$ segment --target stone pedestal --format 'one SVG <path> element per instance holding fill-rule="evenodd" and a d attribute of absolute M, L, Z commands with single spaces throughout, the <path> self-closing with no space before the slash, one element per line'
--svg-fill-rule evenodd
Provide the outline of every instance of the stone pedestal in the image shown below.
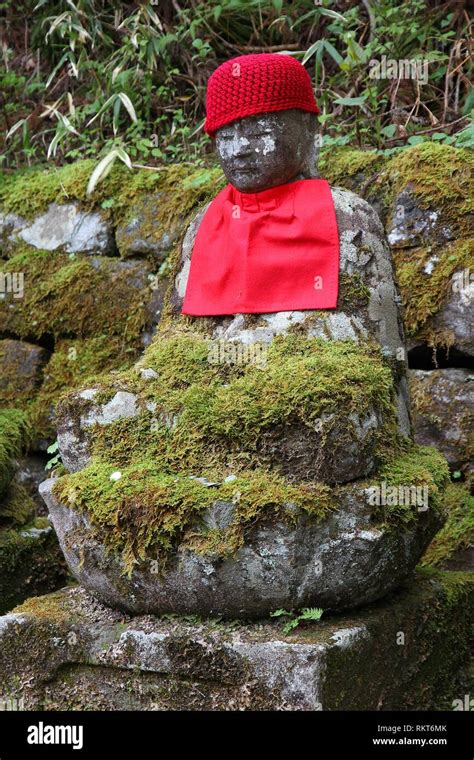
<path fill-rule="evenodd" d="M 254 710 L 265 709 L 294 710 L 453 709 L 453 699 L 462 700 L 468 689 L 463 673 L 469 660 L 468 631 L 473 618 L 474 582 L 472 574 L 422 572 L 414 582 L 382 602 L 350 614 L 334 616 L 299 627 L 285 636 L 281 623 L 274 619 L 250 624 L 172 616 L 131 618 L 103 606 L 79 586 L 31 600 L 0 620 L 0 668 L 1 698 L 29 709 L 72 710 Z"/>

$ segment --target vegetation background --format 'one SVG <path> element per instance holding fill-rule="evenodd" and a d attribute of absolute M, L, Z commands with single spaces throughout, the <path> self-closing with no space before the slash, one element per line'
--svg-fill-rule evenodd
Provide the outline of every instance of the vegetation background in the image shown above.
<path fill-rule="evenodd" d="M 472 67 L 472 20 L 465 0 L 376 0 L 218 0 L 158 0 L 132 3 L 115 0 L 19 0 L 1 3 L 1 166 L 7 170 L 46 162 L 64 164 L 83 158 L 97 158 L 101 165 L 96 180 L 118 159 L 130 166 L 192 161 L 205 165 L 211 143 L 202 131 L 206 81 L 220 62 L 240 54 L 271 51 L 295 56 L 305 64 L 312 77 L 321 113 L 319 119 L 324 146 L 349 144 L 392 152 L 428 139 L 464 147 L 474 147 Z M 427 82 L 408 77 L 373 78 L 371 61 L 383 58 L 429 67 Z"/>

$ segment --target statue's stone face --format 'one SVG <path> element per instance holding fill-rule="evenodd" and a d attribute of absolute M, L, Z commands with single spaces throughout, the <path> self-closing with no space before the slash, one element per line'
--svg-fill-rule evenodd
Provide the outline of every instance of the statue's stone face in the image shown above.
<path fill-rule="evenodd" d="M 316 162 L 315 138 L 316 134 L 316 119 L 314 114 L 295 109 L 285 111 L 266 113 L 237 120 L 220 128 L 216 133 L 216 147 L 221 166 L 229 183 L 242 192 L 257 192 L 298 179 L 315 176 Z"/>

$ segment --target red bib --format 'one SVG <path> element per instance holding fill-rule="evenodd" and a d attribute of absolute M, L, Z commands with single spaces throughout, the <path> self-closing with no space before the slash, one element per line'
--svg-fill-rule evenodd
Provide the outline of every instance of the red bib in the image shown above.
<path fill-rule="evenodd" d="M 189 276 L 182 310 L 183 314 L 202 316 L 248 313 L 269 313 L 282 311 L 335 308 L 337 303 L 339 264 L 339 241 L 336 217 L 331 191 L 327 181 L 322 179 L 307 179 L 281 185 L 258 193 L 240 193 L 231 184 L 223 189 L 212 202 L 200 225 L 193 250 Z"/>

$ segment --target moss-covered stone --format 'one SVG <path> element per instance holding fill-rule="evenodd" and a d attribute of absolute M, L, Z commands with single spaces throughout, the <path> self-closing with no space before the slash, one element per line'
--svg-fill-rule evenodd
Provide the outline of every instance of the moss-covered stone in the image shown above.
<path fill-rule="evenodd" d="M 464 483 L 452 483 L 446 488 L 442 501 L 443 508 L 447 516 L 445 524 L 435 537 L 425 553 L 422 562 L 423 566 L 439 567 L 451 559 L 459 552 L 471 546 L 474 542 L 474 496 L 470 492 L 469 485 Z"/>
<path fill-rule="evenodd" d="M 216 496 L 212 489 L 183 473 L 168 474 L 162 471 L 153 459 L 121 468 L 118 479 L 114 480 L 114 471 L 110 464 L 94 463 L 77 474 L 62 476 L 55 490 L 61 501 L 80 510 L 85 510 L 97 535 L 107 548 L 120 554 L 128 570 L 136 561 L 152 557 L 162 557 L 179 545 L 188 547 L 199 553 L 217 554 L 223 557 L 234 553 L 242 545 L 245 529 L 253 525 L 257 519 L 278 513 L 285 514 L 290 521 L 295 517 L 284 511 L 284 505 L 289 503 L 316 517 L 322 517 L 333 506 L 329 487 L 316 483 L 295 487 L 280 477 L 256 470 L 242 472 L 231 482 L 223 484 L 219 489 L 219 499 L 236 504 L 231 524 L 225 531 L 212 530 L 204 534 L 196 529 L 196 518 L 215 502 Z"/>
<path fill-rule="evenodd" d="M 327 659 L 327 667 L 322 700 L 323 704 L 332 704 L 331 709 L 361 709 L 361 694 L 370 709 L 415 710 L 453 710 L 453 699 L 462 698 L 468 684 L 469 638 L 474 618 L 474 578 L 472 573 L 438 573 L 423 571 L 412 585 L 346 620 L 347 629 L 353 629 L 363 623 L 367 632 L 367 639 L 375 642 L 369 653 L 366 643 L 362 638 L 352 646 L 352 666 L 348 663 L 342 649 L 332 648 Z M 388 669 L 399 674 L 388 691 L 380 692 L 382 673 Z M 459 667 L 462 662 L 465 668 L 459 678 Z"/>
<path fill-rule="evenodd" d="M 454 340 L 452 335 L 444 335 L 430 329 L 430 318 L 439 312 L 451 291 L 453 274 L 473 265 L 474 257 L 474 241 L 472 233 L 474 159 L 471 151 L 440 144 L 434 141 L 401 150 L 390 156 L 383 156 L 375 151 L 363 151 L 345 148 L 323 152 L 321 159 L 321 174 L 335 184 L 360 193 L 377 207 L 388 220 L 389 228 L 398 212 L 398 199 L 401 193 L 408 192 L 412 201 L 426 215 L 435 212 L 437 231 L 433 231 L 430 224 L 421 224 L 413 242 L 408 241 L 405 246 L 395 246 L 393 253 L 396 273 L 405 307 L 404 321 L 409 335 L 431 345 L 449 348 Z M 419 221 L 424 222 L 421 213 Z"/>
<path fill-rule="evenodd" d="M 261 347 L 266 367 L 252 362 L 213 361 L 214 345 L 191 332 L 170 336 L 158 335 L 136 367 L 124 375 L 117 375 L 101 386 L 101 401 L 108 400 L 118 387 L 138 394 L 144 406 L 141 420 L 120 421 L 98 432 L 93 451 L 97 457 L 104 457 L 120 466 L 131 461 L 136 455 L 159 459 L 165 469 L 182 466 L 216 468 L 216 476 L 227 474 L 229 467 L 245 467 L 266 461 L 260 450 L 262 434 L 280 425 L 300 423 L 310 427 L 324 414 L 340 414 L 343 408 L 345 418 L 356 412 L 363 413 L 371 403 L 389 422 L 392 414 L 392 379 L 390 370 L 376 347 L 370 345 L 360 346 L 350 341 L 331 342 L 294 335 L 277 337 L 269 347 Z M 153 369 L 155 379 L 141 379 L 141 368 Z"/>
<path fill-rule="evenodd" d="M 95 259 L 85 256 L 69 256 L 61 253 L 42 251 L 25 247 L 22 252 L 7 261 L 4 267 L 5 272 L 23 272 L 25 280 L 24 298 L 14 301 L 7 297 L 0 304 L 0 330 L 26 338 L 41 339 L 45 336 L 86 337 L 102 335 L 122 336 L 124 345 L 137 345 L 147 319 L 145 303 L 149 284 L 146 268 L 133 262 L 127 263 L 104 257 Z"/>
<path fill-rule="evenodd" d="M 51 439 L 55 437 L 54 414 L 56 405 L 61 395 L 68 390 L 90 382 L 93 377 L 96 382 L 111 376 L 109 372 L 126 370 L 138 358 L 139 350 L 135 341 L 128 342 L 123 335 L 103 335 L 82 339 L 58 339 L 55 345 L 55 350 L 44 370 L 44 380 L 32 403 L 27 406 L 35 437 L 43 439 Z"/>
<path fill-rule="evenodd" d="M 18 406 L 34 397 L 42 381 L 44 364 L 48 361 L 49 354 L 46 350 L 38 346 L 22 341 L 3 339 L 0 343 L 0 406 Z"/>
<path fill-rule="evenodd" d="M 11 481 L 15 466 L 15 459 L 21 452 L 29 438 L 30 431 L 27 418 L 21 411 L 14 409 L 0 410 L 0 495 L 2 494 Z"/>
<path fill-rule="evenodd" d="M 474 460 L 474 439 L 472 433 L 474 426 L 474 400 L 472 396 L 472 375 L 469 369 L 459 369 L 446 368 L 434 370 L 412 370 L 409 374 L 411 400 L 415 439 L 417 443 L 436 446 L 446 457 L 453 471 L 463 470 L 468 476 Z"/>
<path fill-rule="evenodd" d="M 474 158 L 471 151 L 429 141 L 419 145 L 403 149 L 389 156 L 373 151 L 364 151 L 347 147 L 322 151 L 320 163 L 320 174 L 328 179 L 331 183 L 360 193 L 370 200 L 375 200 L 388 210 L 399 193 L 408 187 L 422 208 L 434 208 L 441 212 L 446 222 L 451 222 L 454 235 L 466 235 L 470 225 L 470 216 L 473 210 L 473 197 L 472 184 Z"/>
<path fill-rule="evenodd" d="M 17 482 L 12 482 L 5 492 L 0 498 L 0 528 L 5 525 L 9 526 L 22 526 L 33 518 L 35 511 L 35 504 L 27 489 Z"/>
<path fill-rule="evenodd" d="M 424 337 L 430 346 L 449 348 L 454 339 L 430 331 L 428 322 L 430 318 L 438 312 L 453 289 L 453 274 L 471 266 L 474 259 L 474 237 L 447 242 L 440 247 L 404 248 L 396 250 L 393 255 L 401 293 L 405 305 L 404 318 L 408 336 Z M 430 261 L 434 262 L 432 269 L 427 266 Z"/>
<path fill-rule="evenodd" d="M 362 184 L 366 184 L 368 179 L 379 171 L 386 162 L 386 158 L 375 150 L 365 151 L 347 147 L 322 149 L 319 164 L 319 174 L 326 179 L 333 185 L 340 186 L 355 192 L 360 192 Z"/>
<path fill-rule="evenodd" d="M 408 186 L 422 208 L 435 208 L 440 212 L 446 222 L 451 224 L 453 234 L 457 236 L 467 235 L 471 225 L 470 217 L 474 209 L 473 179 L 474 159 L 472 151 L 439 144 L 432 141 L 399 152 L 389 161 L 377 180 L 377 186 L 387 193 L 392 201 L 404 189 Z M 385 191 L 384 185 L 388 185 Z"/>
<path fill-rule="evenodd" d="M 66 566 L 54 532 L 46 518 L 38 518 L 21 528 L 0 529 L 0 612 L 5 613 L 28 597 L 53 590 L 63 583 L 66 576 Z"/>
<path fill-rule="evenodd" d="M 0 205 L 5 212 L 13 213 L 25 218 L 30 218 L 45 210 L 52 203 L 62 204 L 76 200 L 89 209 L 99 206 L 108 211 L 114 224 L 127 220 L 136 201 L 148 193 L 163 192 L 162 203 L 156 205 L 156 217 L 167 225 L 180 216 L 184 216 L 201 200 L 211 196 L 223 182 L 222 172 L 218 168 L 204 169 L 185 163 L 163 166 L 154 171 L 146 170 L 129 171 L 122 165 L 115 165 L 110 174 L 99 183 L 91 196 L 87 195 L 87 183 L 96 164 L 95 159 L 88 159 L 56 168 L 23 170 L 9 175 L 3 175 L 0 186 Z"/>
<path fill-rule="evenodd" d="M 250 624 L 174 616 L 129 618 L 98 603 L 80 587 L 27 601 L 0 625 L 0 672 L 5 696 L 24 700 L 26 709 L 117 710 L 257 710 L 261 709 L 296 710 L 430 710 L 453 709 L 453 701 L 467 693 L 466 671 L 469 660 L 468 637 L 474 614 L 474 585 L 472 574 L 428 572 L 419 573 L 415 582 L 381 602 L 351 614 L 325 615 L 319 622 L 302 624 L 287 636 L 275 618 Z"/>
<path fill-rule="evenodd" d="M 87 514 L 93 533 L 109 552 L 118 554 L 129 572 L 137 562 L 152 558 L 164 564 L 178 549 L 188 549 L 200 554 L 224 557 L 234 555 L 244 542 L 246 534 L 259 521 L 280 518 L 291 524 L 301 511 L 316 519 L 322 519 L 340 503 L 339 489 L 315 482 L 294 485 L 275 473 L 255 469 L 241 472 L 228 482 L 220 482 L 218 492 L 208 485 L 211 481 L 198 481 L 185 472 L 164 473 L 156 459 L 130 464 L 117 470 L 112 464 L 94 461 L 78 473 L 63 476 L 56 482 L 55 494 L 64 504 Z M 442 494 L 448 475 L 446 461 L 436 450 L 425 447 L 410 447 L 409 451 L 387 463 L 376 479 L 363 483 L 366 488 L 379 487 L 382 479 L 388 488 L 427 488 L 430 510 L 440 512 Z M 396 501 L 394 506 L 389 504 L 372 510 L 374 522 L 395 525 L 414 523 L 418 518 L 417 503 Z M 234 505 L 229 525 L 224 529 L 201 530 L 198 519 L 217 500 Z"/>

